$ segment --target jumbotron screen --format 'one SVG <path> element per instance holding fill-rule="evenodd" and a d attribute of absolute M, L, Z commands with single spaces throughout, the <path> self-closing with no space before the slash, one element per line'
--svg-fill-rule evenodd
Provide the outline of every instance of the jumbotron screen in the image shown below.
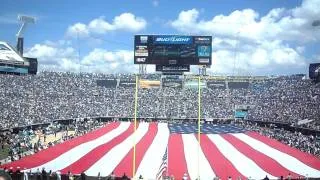
<path fill-rule="evenodd" d="M 212 36 L 191 36 L 169 35 L 136 35 L 134 43 L 134 64 L 147 64 L 170 65 L 212 65 Z"/>

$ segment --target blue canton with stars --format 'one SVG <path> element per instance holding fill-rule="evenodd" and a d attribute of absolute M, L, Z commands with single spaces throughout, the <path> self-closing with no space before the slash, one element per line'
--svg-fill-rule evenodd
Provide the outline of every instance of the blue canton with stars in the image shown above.
<path fill-rule="evenodd" d="M 208 124 L 201 124 L 201 133 L 204 134 L 215 134 L 234 133 L 243 133 L 247 131 L 246 129 L 232 125 L 226 125 Z M 193 123 L 186 123 L 182 124 L 174 123 L 169 123 L 168 125 L 170 132 L 170 133 L 181 134 L 188 134 L 197 133 L 198 131 L 198 125 Z"/>

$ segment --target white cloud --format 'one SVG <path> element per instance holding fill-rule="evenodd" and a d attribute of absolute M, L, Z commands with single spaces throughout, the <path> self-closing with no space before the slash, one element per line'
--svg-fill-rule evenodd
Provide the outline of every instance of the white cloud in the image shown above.
<path fill-rule="evenodd" d="M 189 33 L 198 34 L 211 34 L 217 36 L 235 37 L 236 36 L 253 40 L 273 40 L 306 41 L 314 41 L 320 39 L 320 28 L 315 28 L 311 26 L 312 21 L 320 18 L 320 8 L 315 8 L 320 6 L 320 0 L 304 0 L 301 6 L 291 9 L 277 8 L 272 10 L 266 15 L 261 17 L 258 12 L 251 9 L 236 10 L 228 15 L 217 15 L 208 20 L 201 19 L 199 10 L 193 9 L 180 12 L 177 18 L 169 23 L 172 27 L 181 32 L 189 34 Z"/>
<path fill-rule="evenodd" d="M 89 35 L 89 31 L 87 25 L 86 25 L 82 23 L 77 23 L 73 25 L 68 27 L 67 31 L 67 35 L 69 36 L 78 37 L 76 36 L 83 37 L 87 37 Z"/>
<path fill-rule="evenodd" d="M 109 63 L 128 63 L 133 62 L 133 51 L 124 50 L 112 51 L 108 51 L 104 49 L 95 48 L 95 49 L 90 52 L 89 54 L 84 57 L 82 63 L 88 65 L 92 65 L 98 62 Z"/>
<path fill-rule="evenodd" d="M 265 49 L 257 48 L 252 54 L 249 62 L 251 65 L 259 67 L 269 65 L 270 61 L 268 57 L 268 53 Z"/>
<path fill-rule="evenodd" d="M 275 69 L 278 70 L 282 68 L 291 68 L 293 69 L 306 68 L 306 63 L 302 53 L 295 49 L 283 44 L 282 41 L 262 41 L 258 43 L 254 44 L 238 44 L 233 42 L 228 39 L 218 38 L 214 38 L 213 45 L 213 64 L 208 72 L 229 74 L 238 73 L 239 71 L 246 72 L 248 76 L 248 74 L 255 74 L 276 73 Z"/>
<path fill-rule="evenodd" d="M 221 14 L 213 17 L 212 19 L 207 21 L 203 20 L 199 20 L 200 12 L 196 9 L 193 9 L 185 11 L 181 11 L 177 19 L 171 22 L 170 21 L 171 26 L 181 32 L 187 33 L 198 34 L 211 34 L 227 36 L 235 36 L 245 24 L 251 24 L 251 26 L 254 26 L 255 19 L 258 17 L 258 14 L 254 11 L 250 9 L 246 9 L 241 11 L 237 10 L 233 12 L 227 16 Z"/>
<path fill-rule="evenodd" d="M 178 31 L 187 34 L 213 35 L 213 44 L 212 42 L 214 64 L 209 71 L 217 73 L 232 73 L 237 69 L 247 70 L 252 73 L 259 72 L 275 72 L 282 68 L 306 68 L 305 47 L 308 43 L 320 40 L 320 28 L 317 29 L 311 26 L 312 21 L 320 18 L 320 8 L 315 8 L 320 6 L 320 0 L 304 0 L 300 6 L 292 9 L 276 8 L 269 11 L 266 15 L 262 16 L 256 11 L 252 9 L 235 10 L 229 14 L 220 14 L 207 19 L 202 18 L 202 13 L 197 9 L 193 9 L 181 11 L 176 19 L 169 21 L 169 25 Z"/>
<path fill-rule="evenodd" d="M 111 22 L 106 21 L 104 16 L 91 20 L 88 24 L 78 23 L 74 24 L 70 26 L 69 27 L 67 31 L 67 36 L 75 37 L 78 35 L 82 37 L 86 37 L 91 34 L 104 34 L 111 31 L 120 31 L 137 32 L 145 28 L 147 24 L 146 20 L 140 17 L 136 17 L 134 14 L 130 13 L 123 13 L 118 16 L 114 17 L 113 21 Z"/>
<path fill-rule="evenodd" d="M 139 31 L 145 28 L 147 24 L 146 20 L 140 17 L 134 17 L 136 16 L 130 13 L 124 13 L 120 15 L 115 17 L 113 21 L 113 26 L 114 26 L 116 30 L 124 30 L 128 31 L 135 32 Z"/>
<path fill-rule="evenodd" d="M 39 65 L 39 69 L 53 70 L 64 71 L 75 71 L 79 69 L 78 58 L 77 54 L 75 50 L 75 49 L 67 45 L 71 42 L 64 41 L 60 41 L 56 42 L 47 41 L 46 43 L 42 44 L 36 44 L 32 47 L 26 51 L 25 55 L 28 57 L 37 57 L 38 59 Z"/>
<path fill-rule="evenodd" d="M 25 55 L 31 57 L 36 57 L 38 58 L 40 63 L 47 64 L 58 64 L 61 58 L 69 58 L 74 59 L 76 55 L 75 54 L 75 50 L 71 47 L 56 47 L 51 45 L 45 44 L 36 44 L 26 52 Z"/>
<path fill-rule="evenodd" d="M 137 66 L 133 64 L 133 51 L 127 50 L 123 50 L 109 51 L 104 49 L 96 48 L 91 51 L 85 55 L 79 60 L 77 52 L 74 48 L 71 47 L 69 41 L 59 41 L 55 42 L 47 41 L 43 44 L 37 44 L 32 47 L 26 51 L 25 55 L 29 57 L 37 57 L 39 64 L 39 69 L 42 70 L 67 71 L 80 72 L 78 71 L 95 72 L 114 73 L 137 72 L 138 68 Z"/>
<path fill-rule="evenodd" d="M 126 73 L 131 72 L 129 73 L 137 72 L 137 66 L 133 64 L 133 51 L 126 50 L 108 51 L 104 49 L 95 48 L 94 50 L 93 50 L 87 55 L 82 59 L 82 64 L 91 68 L 95 71 L 113 73 Z"/>

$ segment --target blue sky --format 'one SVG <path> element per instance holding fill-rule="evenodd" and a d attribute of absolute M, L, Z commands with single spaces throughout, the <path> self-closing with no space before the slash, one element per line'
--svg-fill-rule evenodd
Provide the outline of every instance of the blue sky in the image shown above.
<path fill-rule="evenodd" d="M 133 34 L 199 34 L 212 35 L 214 39 L 213 46 L 213 56 L 215 61 L 209 71 L 213 74 L 228 74 L 236 72 L 246 74 L 278 74 L 307 73 L 308 62 L 320 62 L 320 28 L 311 27 L 311 21 L 320 17 L 320 0 L 226 0 L 180 1 L 167 0 L 123 1 L 51 1 L 47 2 L 38 0 L 16 1 L 2 0 L 0 18 L 0 40 L 15 44 L 15 35 L 20 25 L 16 21 L 17 14 L 27 14 L 37 17 L 37 23 L 28 27 L 25 33 L 25 53 L 29 56 L 38 57 L 41 69 L 53 69 L 67 71 L 79 71 L 81 66 L 82 71 L 105 72 L 109 73 L 120 72 L 135 72 L 138 68 L 133 65 Z M 153 72 L 153 66 L 148 66 L 148 71 Z"/>

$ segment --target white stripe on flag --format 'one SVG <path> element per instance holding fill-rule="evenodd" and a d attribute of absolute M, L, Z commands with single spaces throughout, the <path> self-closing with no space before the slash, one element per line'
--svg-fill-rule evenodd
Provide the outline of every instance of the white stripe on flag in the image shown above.
<path fill-rule="evenodd" d="M 139 177 L 139 175 L 143 175 L 144 178 L 148 179 L 152 179 L 157 176 L 156 175 L 159 167 L 162 162 L 162 157 L 166 150 L 166 148 L 168 144 L 168 140 L 170 133 L 168 127 L 166 123 L 159 123 L 158 126 L 158 131 L 152 143 L 146 152 L 138 168 L 136 173 L 136 177 Z"/>
<path fill-rule="evenodd" d="M 65 152 L 56 158 L 40 166 L 32 168 L 32 172 L 36 172 L 39 167 L 40 171 L 43 167 L 48 171 L 50 170 L 55 171 L 60 170 L 70 165 L 75 162 L 95 148 L 103 144 L 108 142 L 122 133 L 126 130 L 127 130 L 131 123 L 127 122 L 123 122 L 125 123 L 120 123 L 120 125 L 116 128 L 96 139 L 91 141 L 86 142 L 75 147 Z M 30 170 L 25 170 L 28 171 Z"/>
<path fill-rule="evenodd" d="M 209 134 L 211 135 L 207 135 L 212 142 L 216 145 L 219 150 L 233 165 L 239 172 L 245 176 L 250 177 L 254 179 L 261 179 L 267 175 L 270 179 L 275 179 L 277 178 L 273 176 L 266 172 L 262 169 L 253 161 L 237 150 L 234 146 L 217 134 Z"/>
<path fill-rule="evenodd" d="M 201 179 L 211 179 L 215 177 L 215 173 L 213 171 L 200 146 L 194 134 L 182 134 L 182 136 L 184 148 L 185 157 L 188 169 L 188 172 L 191 179 L 196 179 L 198 176 L 198 148 L 200 148 L 199 151 L 199 174 Z"/>
<path fill-rule="evenodd" d="M 320 177 L 320 171 L 308 166 L 297 159 L 296 158 L 289 155 L 271 147 L 245 134 L 239 134 L 233 134 L 233 137 L 234 136 L 247 144 L 256 150 L 268 156 L 276 161 L 284 167 L 291 171 L 304 176 L 308 175 L 310 177 Z"/>
<path fill-rule="evenodd" d="M 102 176 L 106 176 L 110 174 L 126 155 L 130 150 L 133 146 L 133 145 L 138 143 L 147 132 L 149 127 L 149 123 L 139 123 L 139 126 L 135 133 L 132 134 L 122 142 L 116 146 L 114 147 L 106 154 L 94 164 L 86 171 L 86 174 L 91 176 L 95 176 L 100 172 L 101 177 Z M 133 162 L 129 162 L 127 163 L 131 163 Z"/>

